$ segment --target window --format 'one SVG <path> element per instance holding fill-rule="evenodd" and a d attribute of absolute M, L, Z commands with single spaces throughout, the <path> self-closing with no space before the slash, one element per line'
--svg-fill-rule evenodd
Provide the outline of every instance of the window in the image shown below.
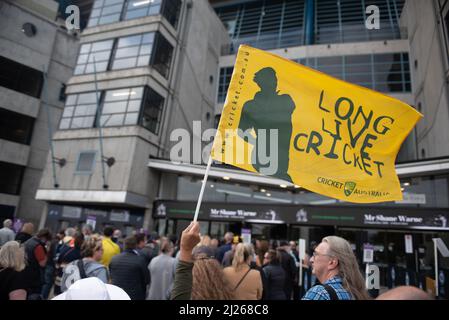
<path fill-rule="evenodd" d="M 158 134 L 164 102 L 164 98 L 149 87 L 136 87 L 113 90 L 109 90 L 99 95 L 105 98 L 99 99 L 102 103 L 102 112 L 100 118 L 100 124 L 104 127 L 135 125 L 140 125 L 146 128 L 152 132 Z M 89 93 L 68 95 L 59 129 L 66 129 L 91 128 L 98 126 L 95 122 L 96 116 L 96 99 L 95 92 Z"/>
<path fill-rule="evenodd" d="M 375 90 L 386 92 L 410 92 L 411 90 L 410 76 L 408 54 L 404 53 L 396 53 L 394 54 L 381 54 L 373 55 L 374 72 Z"/>
<path fill-rule="evenodd" d="M 77 65 L 74 72 L 75 75 L 93 73 L 94 71 L 94 58 L 95 60 L 95 67 L 97 72 L 103 72 L 110 69 L 117 70 L 151 65 L 156 70 L 165 77 L 168 77 L 168 71 L 170 67 L 173 49 L 169 42 L 158 32 L 156 33 L 150 33 L 140 34 L 119 38 L 116 42 L 114 50 L 114 39 L 99 42 L 83 44 L 80 49 Z M 110 64 L 111 52 L 114 52 L 112 60 Z"/>
<path fill-rule="evenodd" d="M 319 44 L 328 43 L 367 41 L 389 39 L 400 39 L 399 20 L 402 8 L 404 4 L 404 0 L 366 0 L 362 1 L 356 0 L 321 0 L 315 2 L 315 43 Z M 376 29 L 370 30 L 366 29 L 365 24 L 367 17 L 365 10 L 370 5 L 375 5 L 379 8 L 380 16 L 380 29 Z"/>
<path fill-rule="evenodd" d="M 312 40 L 316 43 L 333 43 L 390 39 L 400 39 L 399 20 L 405 0 L 313 0 L 314 6 L 307 8 L 305 0 L 265 0 L 263 1 L 247 1 L 228 5 L 219 3 L 215 5 L 215 10 L 228 32 L 232 40 L 232 43 L 229 54 L 237 51 L 240 44 L 244 43 L 260 49 L 270 49 L 297 46 L 305 44 L 305 27 L 309 21 L 312 28 L 311 32 Z M 377 5 L 380 10 L 381 28 L 377 30 L 366 30 L 365 25 L 366 15 L 365 10 L 368 5 Z"/>
<path fill-rule="evenodd" d="M 21 185 L 23 178 L 25 167 L 9 163 L 4 162 L 0 162 L 0 193 L 10 194 L 14 195 L 18 195 L 20 192 Z"/>
<path fill-rule="evenodd" d="M 122 11 L 125 0 L 96 0 L 93 6 L 88 24 L 88 27 L 92 27 L 94 26 L 112 23 L 120 21 Z"/>
<path fill-rule="evenodd" d="M 218 96 L 217 101 L 218 103 L 222 103 L 225 101 L 228 89 L 230 83 L 233 70 L 233 67 L 226 67 L 220 69 L 219 85 L 218 90 Z"/>
<path fill-rule="evenodd" d="M 76 169 L 75 173 L 86 174 L 90 174 L 94 171 L 95 161 L 96 151 L 84 151 L 79 153 L 78 161 L 77 162 Z"/>
<path fill-rule="evenodd" d="M 244 43 L 262 49 L 269 49 L 290 46 L 303 45 L 304 2 L 305 1 L 275 0 L 265 0 L 256 2 L 225 6 L 216 9 L 217 14 L 225 26 L 232 40 L 231 53 L 236 52 L 240 44 Z"/>
<path fill-rule="evenodd" d="M 85 44 L 81 45 L 77 63 L 74 72 L 75 75 L 91 73 L 94 73 L 94 59 L 96 72 L 103 72 L 107 70 L 111 54 L 114 40 L 109 40 Z"/>
<path fill-rule="evenodd" d="M 409 58 L 407 53 L 387 53 L 385 54 L 377 54 L 357 55 L 326 57 L 299 59 L 300 63 L 340 79 L 381 92 L 411 92 Z"/>
<path fill-rule="evenodd" d="M 143 87 L 139 88 L 130 88 L 106 91 L 100 122 L 102 127 L 114 126 L 133 125 L 137 125 L 143 93 Z"/>
<path fill-rule="evenodd" d="M 441 25 L 441 30 L 443 34 L 443 39 L 446 52 L 446 57 L 449 63 L 449 4 L 448 6 L 449 2 L 448 0 L 439 0 L 438 3 L 439 19 L 443 22 Z"/>
<path fill-rule="evenodd" d="M 66 85 L 64 84 L 62 84 L 60 89 L 59 96 L 59 101 L 64 102 L 65 102 L 66 98 L 66 94 L 65 93 L 66 89 Z"/>
<path fill-rule="evenodd" d="M 89 128 L 93 127 L 94 122 L 97 109 L 97 101 L 95 92 L 86 93 L 69 95 L 67 97 L 66 103 L 62 117 L 59 128 L 62 129 L 68 129 Z"/>
<path fill-rule="evenodd" d="M 37 98 L 40 98 L 42 88 L 43 84 L 43 73 L 39 71 L 21 64 L 19 63 L 1 56 L 0 57 L 0 86 Z"/>
<path fill-rule="evenodd" d="M 357 55 L 353 56 L 347 56 L 343 58 L 345 62 L 345 76 L 340 78 L 355 84 L 374 89 L 373 74 L 374 66 L 372 63 L 372 55 Z"/>
<path fill-rule="evenodd" d="M 15 206 L 11 206 L 5 205 L 0 204 L 0 221 L 3 221 L 3 219 L 9 219 L 13 220 L 15 216 L 14 215 L 16 208 Z"/>
<path fill-rule="evenodd" d="M 34 119 L 30 117 L 24 115 L 0 108 L 0 139 L 2 139 L 28 145 L 30 144 L 33 128 L 34 123 Z"/>
<path fill-rule="evenodd" d="M 119 39 L 115 52 L 114 59 L 112 65 L 112 69 L 117 69 L 132 68 L 142 66 L 148 66 L 150 62 L 151 53 L 152 53 L 154 37 L 154 33 L 145 33 L 147 34 L 142 34 L 125 37 Z"/>
<path fill-rule="evenodd" d="M 129 20 L 146 16 L 159 14 L 162 0 L 129 0 L 126 10 L 124 19 Z"/>
<path fill-rule="evenodd" d="M 172 56 L 173 48 L 169 42 L 159 33 L 157 32 L 155 42 L 155 47 L 151 65 L 156 70 L 162 75 L 166 78 L 168 78 L 168 73 L 170 66 Z"/>
<path fill-rule="evenodd" d="M 141 125 L 153 133 L 157 135 L 160 127 L 160 124 L 164 102 L 164 98 L 150 88 L 147 88 L 143 107 L 143 113 L 141 121 Z"/>
<path fill-rule="evenodd" d="M 161 10 L 162 14 L 173 27 L 176 29 L 179 16 L 181 5 L 181 0 L 165 0 L 162 5 L 162 9 Z"/>
<path fill-rule="evenodd" d="M 181 0 L 126 0 L 96 0 L 93 7 L 88 24 L 89 27 L 117 22 L 123 20 L 129 20 L 154 15 L 162 14 L 172 26 L 176 28 L 179 16 L 181 4 Z"/>

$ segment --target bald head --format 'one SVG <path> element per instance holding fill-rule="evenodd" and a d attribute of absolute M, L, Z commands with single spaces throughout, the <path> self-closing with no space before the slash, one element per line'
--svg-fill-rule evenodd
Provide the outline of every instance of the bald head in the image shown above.
<path fill-rule="evenodd" d="M 7 219 L 3 221 L 3 227 L 7 228 L 11 228 L 12 224 L 13 224 L 12 221 L 13 220 Z"/>
<path fill-rule="evenodd" d="M 375 300 L 432 300 L 432 298 L 429 294 L 422 290 L 416 287 L 412 286 L 401 286 L 390 290 L 378 296 Z"/>
<path fill-rule="evenodd" d="M 224 234 L 224 239 L 226 243 L 231 243 L 233 239 L 234 235 L 232 232 L 226 232 L 225 236 Z"/>

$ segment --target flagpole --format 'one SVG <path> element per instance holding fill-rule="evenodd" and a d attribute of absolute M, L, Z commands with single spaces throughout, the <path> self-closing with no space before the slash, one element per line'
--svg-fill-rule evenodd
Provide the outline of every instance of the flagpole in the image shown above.
<path fill-rule="evenodd" d="M 436 239 L 432 239 L 434 243 L 434 251 L 435 269 L 435 289 L 436 297 L 438 300 L 439 293 L 439 289 L 438 266 L 438 253 Z"/>
<path fill-rule="evenodd" d="M 201 204 L 204 192 L 205 187 L 209 172 L 212 163 L 212 159 L 211 155 L 209 155 L 209 159 L 207 165 L 200 192 L 196 208 L 194 217 L 193 222 L 196 222 L 198 217 L 199 211 Z"/>
<path fill-rule="evenodd" d="M 42 66 L 44 82 L 43 80 L 43 96 L 41 100 L 41 102 L 44 107 L 46 111 L 47 118 L 48 136 L 49 143 L 50 147 L 51 158 L 54 187 L 58 189 L 59 185 L 57 178 L 55 164 L 54 148 L 52 140 L 53 134 L 51 123 L 51 119 L 49 107 L 48 94 L 48 75 L 45 69 L 45 66 Z"/>

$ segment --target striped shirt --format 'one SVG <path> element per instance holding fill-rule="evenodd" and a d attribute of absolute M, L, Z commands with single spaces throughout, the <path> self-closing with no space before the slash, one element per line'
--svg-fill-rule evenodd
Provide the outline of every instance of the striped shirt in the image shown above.
<path fill-rule="evenodd" d="M 341 300 L 352 300 L 352 296 L 342 285 L 342 280 L 340 276 L 334 276 L 326 281 L 324 284 L 331 286 L 335 291 L 340 301 Z M 316 285 L 309 289 L 301 300 L 331 300 L 330 296 L 323 285 Z"/>

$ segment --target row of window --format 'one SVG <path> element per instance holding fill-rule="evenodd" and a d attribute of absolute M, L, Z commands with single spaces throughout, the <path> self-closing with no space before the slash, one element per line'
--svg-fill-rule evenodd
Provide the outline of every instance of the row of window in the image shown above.
<path fill-rule="evenodd" d="M 25 167 L 15 164 L 0 161 L 0 193 L 15 195 L 19 195 L 25 171 Z M 95 164 L 96 151 L 84 151 L 79 153 L 75 169 L 75 173 L 80 174 L 89 174 L 93 172 Z"/>
<path fill-rule="evenodd" d="M 410 75 L 409 58 L 407 53 L 387 53 L 383 54 L 373 54 L 309 58 L 301 59 L 297 62 L 343 80 L 381 92 L 411 92 L 411 84 Z"/>
<path fill-rule="evenodd" d="M 0 139 L 2 139 L 22 144 L 30 145 L 31 139 L 34 123 L 34 118 L 30 117 L 14 112 L 1 108 L 0 109 Z"/>
<path fill-rule="evenodd" d="M 181 0 L 95 0 L 88 24 L 88 27 L 107 24 L 125 20 L 130 20 L 147 16 L 162 14 L 172 26 L 176 28 L 181 5 Z"/>
<path fill-rule="evenodd" d="M 356 55 L 325 57 L 318 57 L 299 59 L 297 62 L 342 80 L 378 91 L 387 93 L 398 92 L 411 92 L 411 84 L 410 75 L 409 58 L 407 53 L 387 53 L 383 54 L 374 54 Z M 220 68 L 220 74 L 218 88 L 217 102 L 222 104 L 225 100 L 232 74 L 233 67 Z"/>
<path fill-rule="evenodd" d="M 293 46 L 303 44 L 304 8 L 304 1 L 293 1 L 286 0 L 282 1 L 261 1 L 223 7 L 215 10 L 228 31 L 228 33 L 232 40 L 232 44 L 231 53 L 238 49 L 239 45 L 243 43 L 263 49 Z"/>
<path fill-rule="evenodd" d="M 68 129 L 91 128 L 100 125 L 103 127 L 137 125 L 141 125 L 153 133 L 158 135 L 164 102 L 164 98 L 149 87 L 136 87 L 130 88 L 103 91 L 99 93 L 99 97 L 97 97 L 95 92 L 91 92 L 68 95 L 62 118 L 60 124 L 59 129 Z M 97 98 L 101 107 L 101 115 L 97 119 Z"/>
<path fill-rule="evenodd" d="M 150 65 L 162 75 L 167 78 L 172 56 L 173 48 L 169 42 L 158 32 L 151 32 L 149 33 L 139 34 L 135 35 L 85 44 L 81 45 L 76 66 L 74 72 L 75 75 L 86 74 L 97 72 L 104 72 L 108 70 L 116 70 L 132 68 Z"/>
<path fill-rule="evenodd" d="M 320 0 L 316 1 L 315 12 L 315 18 L 314 43 L 321 43 L 350 42 L 379 40 L 400 38 L 399 21 L 401 13 L 405 0 Z M 366 8 L 371 5 L 375 5 L 379 8 L 380 20 L 380 28 L 370 30 L 365 27 L 365 22 L 370 14 L 366 15 Z"/>
<path fill-rule="evenodd" d="M 40 98 L 43 85 L 43 72 L 34 69 L 26 66 L 17 62 L 6 58 L 0 55 L 0 86 L 31 96 L 36 98 Z"/>
<path fill-rule="evenodd" d="M 232 40 L 228 53 L 233 53 L 237 51 L 240 44 L 247 44 L 262 49 L 270 49 L 304 45 L 394 39 L 400 38 L 399 19 L 405 0 L 316 0 L 311 2 L 312 6 L 307 6 L 305 0 L 261 0 L 236 4 L 217 6 L 216 11 L 226 28 Z M 380 29 L 369 30 L 364 26 L 367 19 L 366 8 L 370 5 L 375 5 L 379 8 L 380 16 Z"/>
<path fill-rule="evenodd" d="M 15 195 L 19 194 L 23 178 L 25 167 L 10 163 L 0 161 L 0 193 L 10 194 Z"/>

